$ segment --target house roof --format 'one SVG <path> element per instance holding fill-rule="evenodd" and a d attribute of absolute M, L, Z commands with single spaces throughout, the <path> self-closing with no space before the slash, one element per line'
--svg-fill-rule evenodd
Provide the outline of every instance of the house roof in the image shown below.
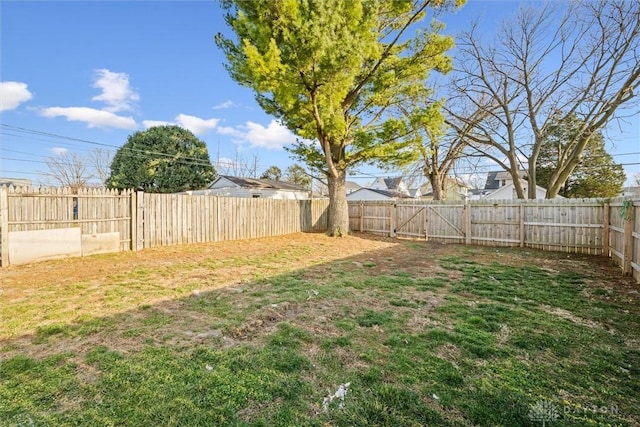
<path fill-rule="evenodd" d="M 243 188 L 254 189 L 271 189 L 295 191 L 302 191 L 307 192 L 308 190 L 301 186 L 287 182 L 270 180 L 239 177 L 221 175 L 216 181 L 222 178 L 226 179 Z"/>
<path fill-rule="evenodd" d="M 409 198 L 406 194 L 400 192 L 387 190 L 383 190 L 364 187 L 361 188 L 352 192 L 347 195 L 347 200 L 376 200 L 368 197 L 364 199 L 361 198 L 368 194 L 375 193 L 373 194 L 378 196 L 378 200 L 390 199 Z"/>
<path fill-rule="evenodd" d="M 394 178 L 385 178 L 383 179 L 386 186 L 389 190 L 396 190 L 402 181 L 402 177 L 396 177 Z"/>
<path fill-rule="evenodd" d="M 363 189 L 368 190 L 386 196 L 390 198 L 411 198 L 411 197 L 404 193 L 392 190 L 384 190 L 368 188 Z"/>
<path fill-rule="evenodd" d="M 345 184 L 346 189 L 358 189 L 362 187 L 358 184 L 352 181 L 346 181 Z"/>
<path fill-rule="evenodd" d="M 17 178 L 6 178 L 0 177 L 0 186 L 4 185 L 9 186 L 14 186 L 18 187 L 23 186 L 31 186 L 31 180 L 29 179 Z"/>
<path fill-rule="evenodd" d="M 500 182 L 503 180 L 511 181 L 513 180 L 510 172 L 502 170 L 498 171 L 491 171 L 487 173 L 487 177 L 484 189 L 487 190 L 493 190 L 497 189 L 501 187 Z M 526 176 L 526 171 L 522 170 L 519 171 L 519 175 L 523 180 Z"/>
<path fill-rule="evenodd" d="M 500 186 L 500 182 L 497 178 L 498 173 L 500 173 L 500 171 L 491 171 L 487 173 L 487 178 L 486 180 L 484 189 L 487 190 L 491 190 L 498 189 Z"/>

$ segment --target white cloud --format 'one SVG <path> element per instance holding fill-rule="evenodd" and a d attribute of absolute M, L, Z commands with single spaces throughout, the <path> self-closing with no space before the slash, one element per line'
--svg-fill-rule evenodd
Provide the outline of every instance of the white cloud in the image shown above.
<path fill-rule="evenodd" d="M 208 119 L 204 119 L 194 116 L 183 114 L 178 114 L 172 122 L 153 120 L 144 120 L 143 125 L 147 128 L 155 126 L 176 125 L 189 130 L 196 135 L 201 135 L 215 128 L 220 121 L 220 119 L 214 118 Z"/>
<path fill-rule="evenodd" d="M 236 107 L 237 105 L 236 103 L 230 100 L 227 100 L 223 102 L 212 107 L 214 110 L 219 109 L 225 109 L 233 107 Z"/>
<path fill-rule="evenodd" d="M 227 127 L 221 126 L 216 129 L 219 134 L 228 135 L 234 138 L 234 142 L 241 144 L 247 142 L 249 146 L 254 148 L 277 149 L 281 149 L 285 146 L 296 142 L 296 136 L 275 120 L 272 120 L 267 127 L 265 127 L 257 123 L 249 121 L 244 125 L 235 127 Z"/>
<path fill-rule="evenodd" d="M 149 128 L 157 126 L 161 126 L 172 125 L 174 123 L 165 121 L 149 120 L 144 120 L 142 123 L 144 127 L 148 129 Z"/>
<path fill-rule="evenodd" d="M 102 93 L 92 98 L 93 101 L 102 101 L 108 105 L 103 110 L 114 113 L 121 111 L 132 111 L 135 103 L 140 100 L 139 95 L 131 88 L 128 74 L 124 73 L 113 72 L 107 69 L 100 69 L 96 71 L 96 78 L 94 82 L 93 87 L 101 89 Z"/>
<path fill-rule="evenodd" d="M 246 133 L 238 129 L 231 127 L 224 127 L 222 126 L 217 128 L 217 132 L 220 134 L 225 135 L 229 135 L 240 138 L 243 138 L 245 134 Z"/>
<path fill-rule="evenodd" d="M 13 81 L 7 81 L 3 82 L 0 82 L 0 111 L 11 110 L 17 108 L 22 103 L 32 99 L 33 95 L 28 89 L 28 85 L 26 83 Z"/>
<path fill-rule="evenodd" d="M 57 147 L 52 147 L 50 150 L 56 155 L 61 155 L 67 152 L 68 151 L 67 148 Z"/>
<path fill-rule="evenodd" d="M 176 124 L 189 130 L 197 135 L 205 133 L 211 130 L 216 127 L 220 120 L 215 118 L 208 119 L 204 119 L 197 117 L 183 114 L 179 114 L 175 119 Z"/>
<path fill-rule="evenodd" d="M 259 124 L 250 121 L 246 123 L 247 132 L 244 137 L 250 144 L 253 147 L 272 149 L 281 149 L 286 145 L 295 143 L 296 137 L 285 127 L 280 124 L 275 120 L 272 120 L 266 128 Z"/>
<path fill-rule="evenodd" d="M 127 117 L 119 116 L 111 112 L 85 107 L 49 107 L 41 110 L 40 114 L 45 117 L 66 117 L 68 121 L 78 121 L 87 123 L 89 128 L 98 127 L 104 128 L 111 127 L 125 129 L 134 129 L 137 125 L 135 121 L 132 117 Z"/>

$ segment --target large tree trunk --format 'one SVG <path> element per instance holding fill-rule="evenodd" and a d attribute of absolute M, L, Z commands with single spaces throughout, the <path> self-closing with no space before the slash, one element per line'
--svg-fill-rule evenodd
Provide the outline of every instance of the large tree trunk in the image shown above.
<path fill-rule="evenodd" d="M 533 200 L 537 198 L 537 179 L 536 168 L 538 160 L 538 153 L 540 149 L 540 144 L 537 144 L 537 146 L 534 150 L 534 153 L 529 157 L 528 162 L 527 174 L 528 192 L 528 198 Z"/>
<path fill-rule="evenodd" d="M 444 200 L 444 190 L 443 185 L 444 179 L 437 173 L 432 173 L 429 177 L 432 189 L 432 196 L 434 201 L 439 201 Z"/>
<path fill-rule="evenodd" d="M 332 174 L 328 175 L 329 200 L 328 224 L 327 235 L 334 237 L 346 236 L 349 232 L 349 218 L 348 205 L 346 195 L 346 171 L 338 171 L 337 177 Z"/>

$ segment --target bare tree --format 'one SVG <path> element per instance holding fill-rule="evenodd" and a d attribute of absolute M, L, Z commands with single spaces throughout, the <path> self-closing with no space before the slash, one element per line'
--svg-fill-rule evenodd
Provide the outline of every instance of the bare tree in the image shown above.
<path fill-rule="evenodd" d="M 614 119 L 621 119 L 625 110 L 638 114 L 632 107 L 638 104 L 634 94 L 640 84 L 640 2 L 625 0 L 583 1 L 575 3 L 550 3 L 537 7 L 522 7 L 513 20 L 503 23 L 492 42 L 484 42 L 475 23 L 458 38 L 459 58 L 454 86 L 460 101 L 472 107 L 466 111 L 454 113 L 453 117 L 473 130 L 465 134 L 479 154 L 495 161 L 511 174 L 519 198 L 535 197 L 536 177 L 535 170 L 541 146 L 548 136 L 550 124 L 575 115 L 585 123 L 574 139 L 566 144 L 569 148 L 551 175 L 547 191 L 547 198 L 553 198 L 579 162 L 583 151 L 592 136 Z M 523 169 L 528 181 L 528 196 L 521 181 Z"/>
<path fill-rule="evenodd" d="M 108 178 L 109 178 L 111 169 L 111 163 L 113 159 L 113 153 L 112 151 L 100 148 L 97 148 L 88 153 L 87 161 L 93 169 L 93 176 L 100 182 L 99 186 L 105 186 Z"/>
<path fill-rule="evenodd" d="M 45 162 L 48 168 L 48 172 L 43 173 L 50 178 L 57 184 L 63 187 L 68 187 L 74 190 L 81 188 L 87 187 L 89 183 L 94 176 L 94 173 L 86 158 L 81 157 L 78 153 L 70 153 L 66 152 L 56 156 L 48 158 Z"/>
<path fill-rule="evenodd" d="M 227 175 L 239 177 L 258 178 L 258 157 L 254 154 L 250 160 L 236 151 L 234 159 L 222 158 L 218 159 L 216 165 L 216 169 L 219 175 Z"/>

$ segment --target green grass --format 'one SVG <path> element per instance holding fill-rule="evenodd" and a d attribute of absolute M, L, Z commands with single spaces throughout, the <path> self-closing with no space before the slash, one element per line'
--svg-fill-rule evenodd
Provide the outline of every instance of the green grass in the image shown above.
<path fill-rule="evenodd" d="M 559 260 L 554 269 L 542 269 L 537 251 L 497 250 L 478 247 L 449 246 L 442 254 L 421 242 L 405 242 L 391 249 L 278 275 L 256 273 L 257 279 L 238 290 L 222 289 L 150 305 L 109 316 L 65 324 L 64 309 L 50 315 L 33 335 L 6 340 L 0 348 L 0 426 L 152 426 L 537 426 L 535 409 L 544 401 L 558 412 L 548 426 L 637 426 L 640 422 L 640 309 L 637 299 L 629 299 L 628 283 L 614 278 L 615 270 L 590 269 L 588 257 L 566 267 Z M 142 265 L 131 278 L 115 274 L 106 295 L 131 295 L 122 288 L 154 277 Z M 283 248 L 262 259 L 246 260 L 269 270 L 287 262 L 288 251 Z M 325 413 L 322 400 L 347 381 L 351 384 L 342 409 L 334 402 Z M 207 259 L 186 268 L 195 270 L 222 265 L 242 266 L 238 257 L 228 260 Z M 304 247 L 298 255 L 313 257 L 313 247 Z M 427 256 L 430 268 L 415 269 Z"/>

